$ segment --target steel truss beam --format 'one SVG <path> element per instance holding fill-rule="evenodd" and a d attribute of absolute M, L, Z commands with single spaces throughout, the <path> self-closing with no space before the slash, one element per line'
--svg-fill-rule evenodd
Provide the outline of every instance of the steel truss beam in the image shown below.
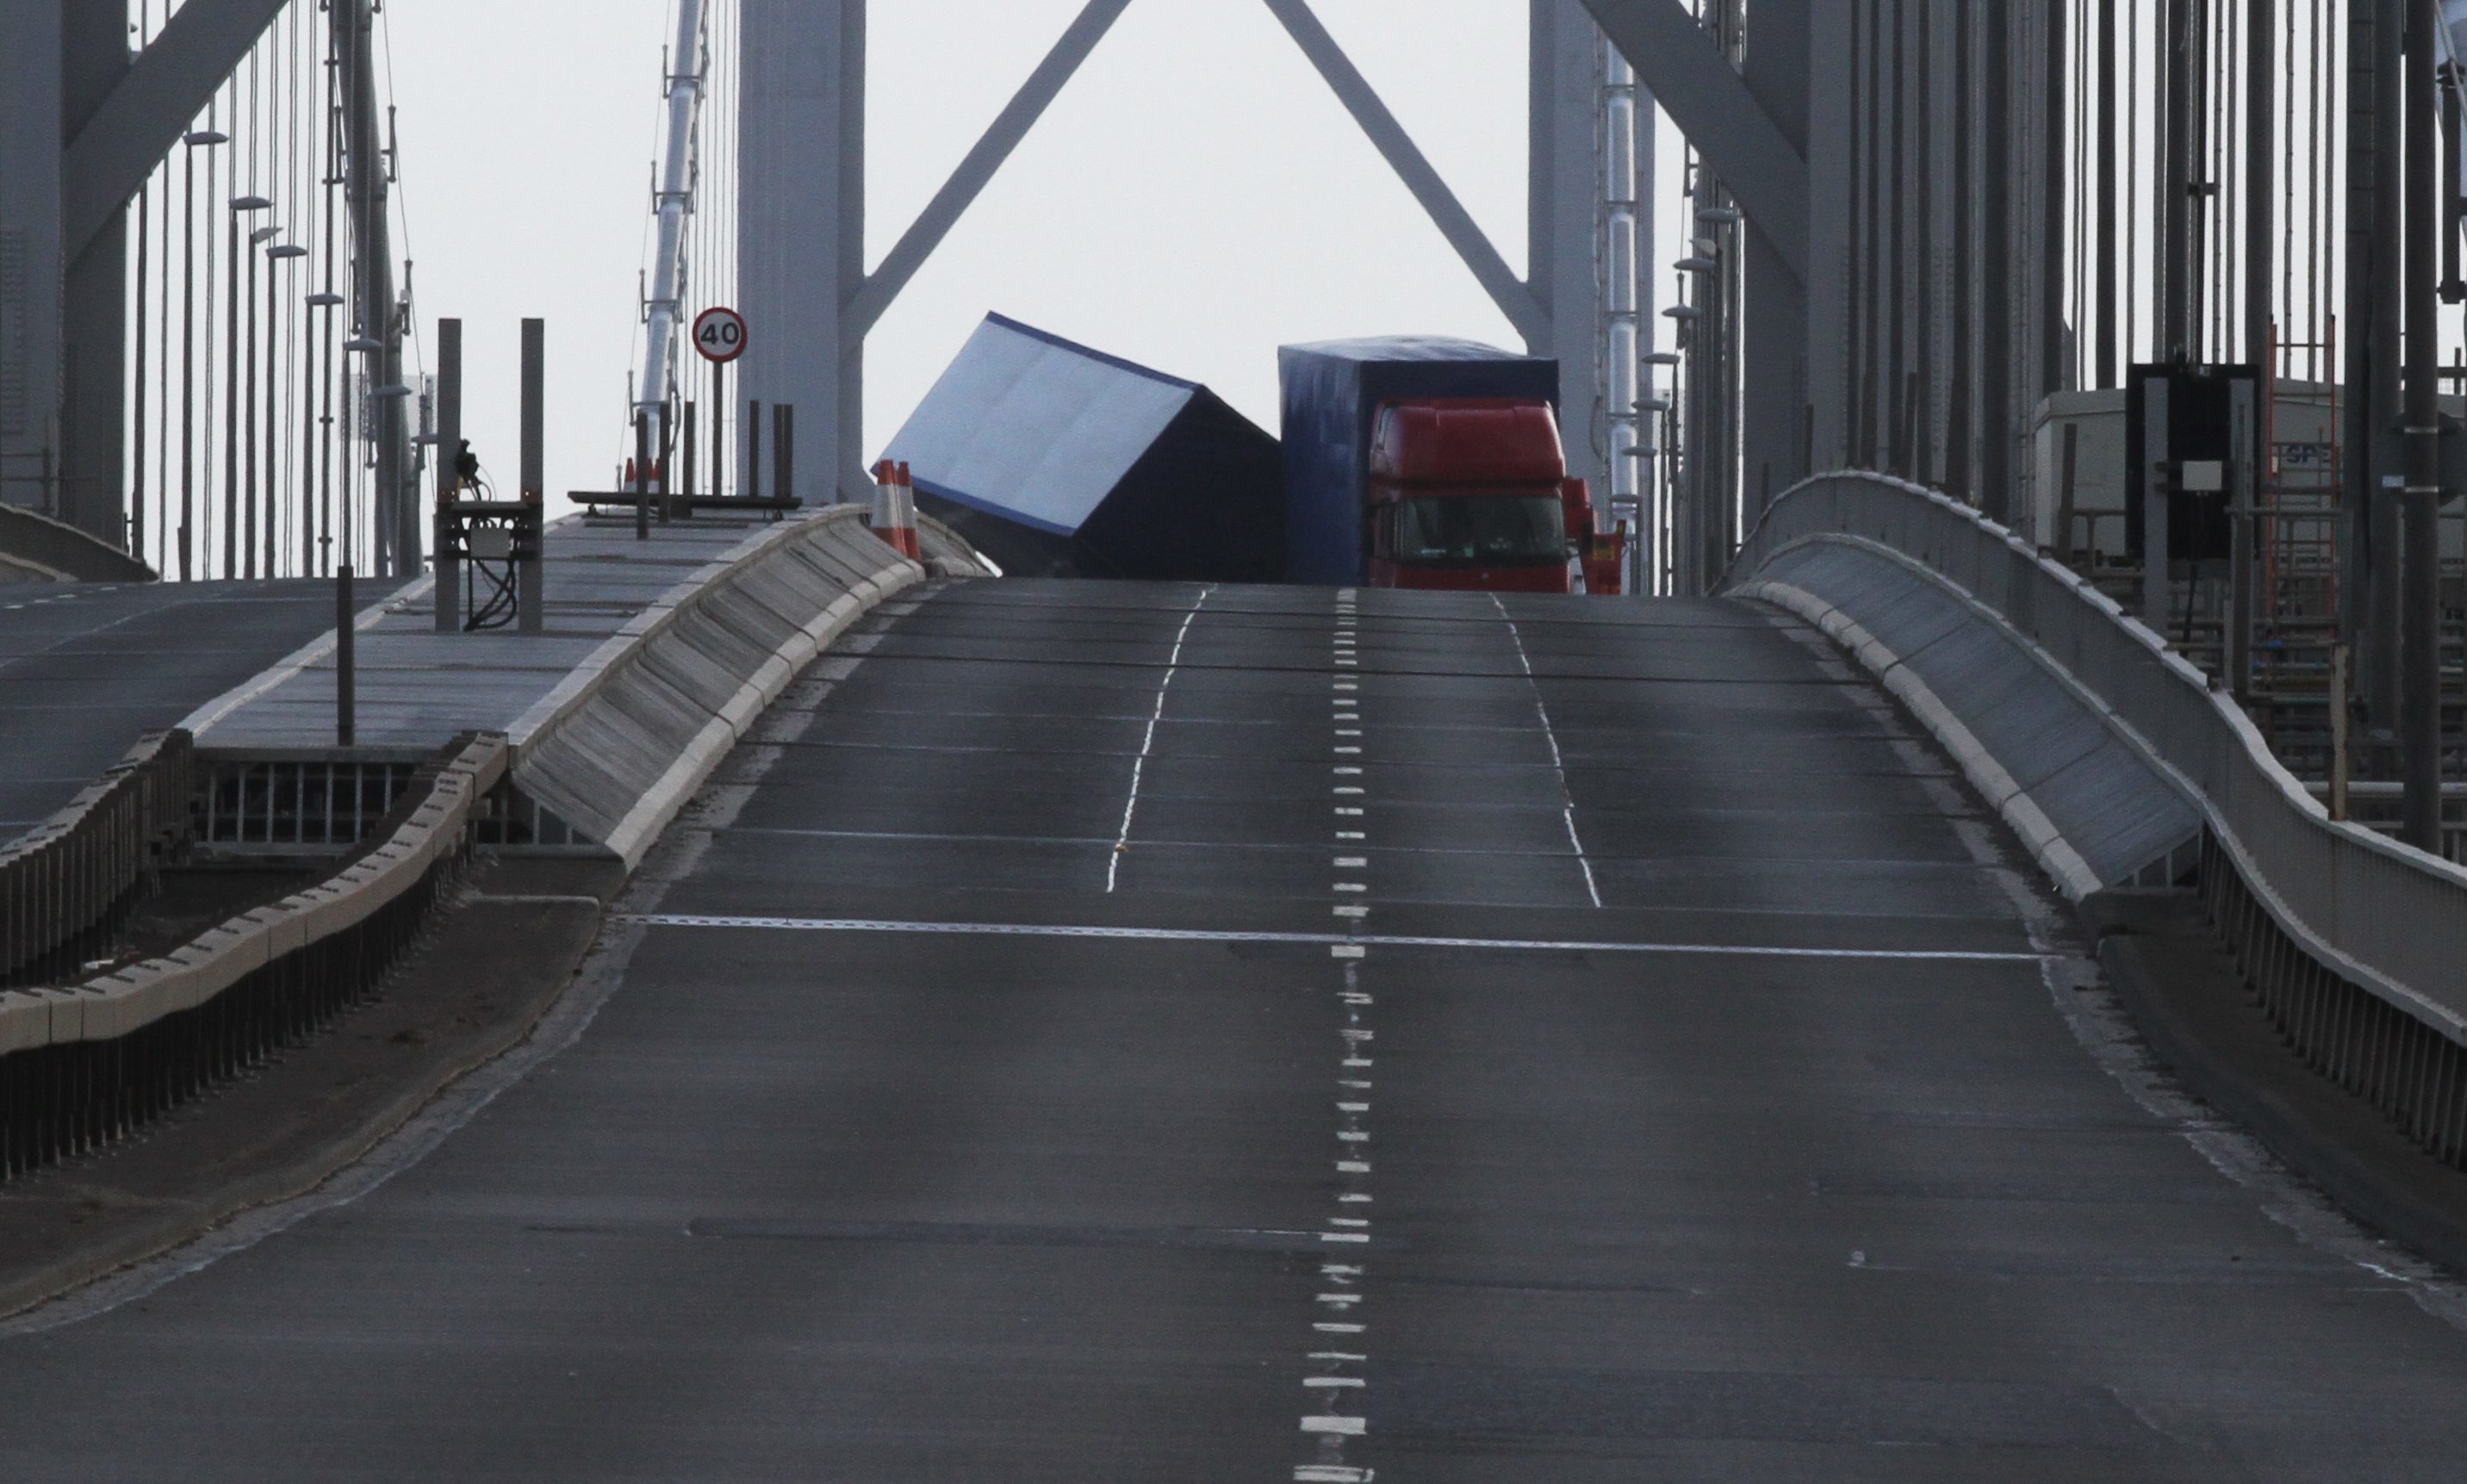
<path fill-rule="evenodd" d="M 1789 272 L 1804 284 L 1809 279 L 1809 172 L 1806 159 L 1732 66 L 1716 50 L 1679 0 L 1582 0 L 1605 33 L 1616 43 L 1663 107 L 1700 152 L 1749 218 L 1755 223 Z"/>
<path fill-rule="evenodd" d="M 1263 0 L 1504 314 L 1529 344 L 1549 344 L 1552 338 L 1551 320 L 1523 281 L 1519 280 L 1445 182 L 1303 0 Z"/>
<path fill-rule="evenodd" d="M 68 144 L 63 160 L 63 252 L 68 259 L 77 259 L 112 221 L 289 0 L 188 0 L 130 65 L 92 117 Z"/>
<path fill-rule="evenodd" d="M 843 310 L 843 340 L 861 341 L 922 267 L 1124 11 L 1131 0 L 1091 0 Z"/>

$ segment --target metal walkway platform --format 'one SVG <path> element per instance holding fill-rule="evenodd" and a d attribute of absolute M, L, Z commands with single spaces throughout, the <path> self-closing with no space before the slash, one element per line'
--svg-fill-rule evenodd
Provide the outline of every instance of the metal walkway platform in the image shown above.
<path fill-rule="evenodd" d="M 647 540 L 636 540 L 631 522 L 573 516 L 547 527 L 544 552 L 545 632 L 525 635 L 510 628 L 442 635 L 434 631 L 429 584 L 420 581 L 364 612 L 356 642 L 356 739 L 351 754 L 360 759 L 422 756 L 466 730 L 509 731 L 627 624 L 668 592 L 776 526 L 764 521 L 711 519 L 653 527 Z M 335 655 L 329 630 L 322 641 L 200 709 L 191 722 L 202 749 L 258 756 L 324 755 L 335 753 Z"/>

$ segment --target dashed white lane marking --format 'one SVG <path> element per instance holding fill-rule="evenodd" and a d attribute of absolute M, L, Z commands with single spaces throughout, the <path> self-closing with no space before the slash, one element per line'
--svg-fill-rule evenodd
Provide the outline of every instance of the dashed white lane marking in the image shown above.
<path fill-rule="evenodd" d="M 1301 1382 L 1309 1404 L 1298 1426 L 1312 1440 L 1311 1456 L 1292 1471 L 1298 1484 L 1368 1484 L 1374 1472 L 1347 1460 L 1348 1440 L 1365 1436 L 1368 1349 L 1363 1309 L 1363 1266 L 1329 1261 L 1320 1268 L 1324 1289 L 1318 1301 L 1342 1318 L 1315 1320 Z M 1366 951 L 1358 936 L 1369 907 L 1342 899 L 1366 893 L 1366 883 L 1342 879 L 1330 885 L 1340 901 L 1331 910 L 1349 924 L 1345 938 L 1329 942 L 1329 954 L 1342 967 L 1343 1023 L 1339 1026 L 1336 1113 L 1335 1207 L 1319 1237 L 1324 1245 L 1368 1248 L 1371 1241 L 1370 1194 L 1363 1188 L 1372 1167 L 1363 1156 L 1371 1136 L 1365 1125 L 1370 1107 L 1369 1059 L 1361 1054 L 1373 1036 L 1362 1020 L 1373 998 L 1361 989 L 1360 973 Z M 1335 701 L 1335 734 L 1341 739 L 1360 737 L 1358 701 L 1340 694 Z M 1336 664 L 1352 664 L 1348 591 L 1340 593 Z M 1368 854 L 1331 855 L 1332 868 L 1350 872 L 1368 867 Z M 1368 826 L 1335 830 L 1339 842 L 1368 842 Z M 1345 1334 L 1354 1348 L 1340 1350 L 1324 1347 L 1328 1334 Z M 1338 805 L 1337 816 L 1347 822 L 1362 819 L 1362 807 Z M 1361 747 L 1341 741 L 1335 749 L 1340 755 L 1359 754 Z M 1360 776 L 1362 768 L 1339 766 L 1338 776 Z M 1339 793 L 1363 794 L 1361 785 L 1339 785 Z"/>
<path fill-rule="evenodd" d="M 1711 943 L 1495 939 L 1396 934 L 1346 934 L 1284 932 L 1142 928 L 1085 925 L 973 923 L 900 920 L 675 913 L 620 914 L 608 920 L 621 924 L 677 929 L 1095 938 L 1201 943 L 1282 943 L 1352 949 L 1357 956 L 1364 947 L 1406 947 L 1839 960 L 1844 961 L 2034 964 L 2067 957 L 2055 953 L 1981 950 L 1916 950 L 1844 947 L 1789 947 Z"/>
<path fill-rule="evenodd" d="M 1178 631 L 1145 731 L 1142 748 L 1135 761 L 1131 784 L 1117 841 L 1108 861 L 1106 892 L 1115 892 L 1120 861 L 1127 849 L 1146 761 L 1151 753 L 1156 734 L 1173 680 L 1178 672 L 1180 657 L 1192 625 L 1213 590 L 1213 584 L 1203 587 Z"/>
<path fill-rule="evenodd" d="M 1604 905 L 1591 864 L 1579 836 L 1574 816 L 1573 795 L 1566 773 L 1563 756 L 1542 693 L 1518 626 L 1509 617 L 1497 593 L 1490 599 L 1508 629 L 1521 664 L 1534 697 L 1534 702 L 1560 782 L 1563 800 L 1563 821 L 1594 907 L 1600 909 Z"/>

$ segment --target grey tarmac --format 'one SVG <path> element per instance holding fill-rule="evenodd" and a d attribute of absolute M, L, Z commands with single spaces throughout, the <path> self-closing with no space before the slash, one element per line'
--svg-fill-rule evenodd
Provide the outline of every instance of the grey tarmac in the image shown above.
<path fill-rule="evenodd" d="M 715 782 L 727 807 L 690 813 L 610 920 L 564 1045 L 386 1179 L 98 1314 L 0 1331 L 0 1475 L 11 1479 L 1684 1480 L 2456 1480 L 2467 1452 L 2467 1346 L 2453 1289 L 2301 1208 L 2211 1117 L 2115 1070 L 2137 1053 L 2092 1031 L 2104 992 L 2018 850 L 1890 705 L 1792 619 L 1736 604 L 1004 581 L 943 585 L 875 618 L 829 684 L 802 686 Z"/>

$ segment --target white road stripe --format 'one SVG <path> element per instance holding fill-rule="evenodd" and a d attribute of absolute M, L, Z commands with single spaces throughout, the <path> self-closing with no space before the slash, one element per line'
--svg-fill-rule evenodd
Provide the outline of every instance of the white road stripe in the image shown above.
<path fill-rule="evenodd" d="M 680 929 L 1094 938 L 1210 943 L 1263 942 L 1306 945 L 1405 947 L 1880 961 L 2004 963 L 2068 961 L 2062 954 L 2003 951 L 1787 947 L 1737 944 L 1497 939 L 1413 935 L 1347 934 L 1038 924 L 962 923 L 900 920 L 672 913 L 618 913 L 609 920 L 620 924 Z"/>
<path fill-rule="evenodd" d="M 1491 600 L 1514 641 L 1519 660 L 1533 693 L 1535 705 L 1561 785 L 1565 826 L 1581 869 L 1593 906 L 1599 910 L 1604 905 L 1590 863 L 1577 831 L 1573 809 L 1573 794 L 1568 782 L 1563 758 L 1548 710 L 1518 626 L 1508 616 L 1502 600 L 1494 592 Z"/>
<path fill-rule="evenodd" d="M 1156 731 L 1164 710 L 1168 691 L 1178 670 L 1180 656 L 1191 626 L 1213 589 L 1213 584 L 1203 588 L 1178 631 L 1146 729 L 1142 748 L 1135 761 L 1130 789 L 1114 849 L 1108 860 L 1106 892 L 1111 894 L 1116 888 L 1120 862 L 1126 850 L 1143 776 L 1144 763 L 1152 752 Z"/>

